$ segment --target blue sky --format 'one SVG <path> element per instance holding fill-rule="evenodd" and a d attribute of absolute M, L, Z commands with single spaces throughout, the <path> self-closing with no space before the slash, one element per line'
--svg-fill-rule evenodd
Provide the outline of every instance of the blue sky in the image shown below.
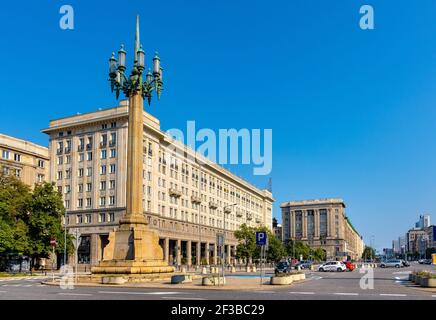
<path fill-rule="evenodd" d="M 340 197 L 346 201 L 348 215 L 369 244 L 372 235 L 378 248 L 391 245 L 391 240 L 405 233 L 423 212 L 433 214 L 436 210 L 436 134 L 434 127 L 436 120 L 436 29 L 435 25 L 436 1 L 422 0 L 418 2 L 377 0 L 295 1 L 175 1 L 42 1 L 3 2 L 0 14 L 2 78 L 0 77 L 2 121 L 0 132 L 46 145 L 48 138 L 39 132 L 51 119 L 117 105 L 107 83 L 107 60 L 122 42 L 126 44 L 128 53 L 132 54 L 135 14 L 141 15 L 141 38 L 149 63 L 155 48 L 159 51 L 165 71 L 165 89 L 161 101 L 146 109 L 161 120 L 162 129 L 185 128 L 187 120 L 195 120 L 198 128 L 273 128 L 273 192 L 276 200 L 275 215 L 280 218 L 279 204 L 287 200 Z M 368 3 L 374 6 L 376 30 L 364 31 L 359 28 L 359 7 Z M 59 29 L 59 7 L 69 3 L 75 10 L 75 29 L 67 31 Z M 261 187 L 267 186 L 268 177 L 252 177 L 250 167 L 236 166 L 231 169 Z"/>

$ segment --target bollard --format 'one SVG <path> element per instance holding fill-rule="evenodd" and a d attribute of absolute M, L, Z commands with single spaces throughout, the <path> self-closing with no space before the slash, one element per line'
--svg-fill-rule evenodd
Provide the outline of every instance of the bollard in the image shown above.
<path fill-rule="evenodd" d="M 250 273 L 248 272 L 252 271 L 250 270 L 250 266 L 246 266 L 246 272 Z"/>
<path fill-rule="evenodd" d="M 256 266 L 253 266 L 252 268 L 252 272 L 256 272 L 257 271 Z"/>
<path fill-rule="evenodd" d="M 231 268 L 231 273 L 235 273 L 236 271 L 236 269 L 233 265 Z"/>

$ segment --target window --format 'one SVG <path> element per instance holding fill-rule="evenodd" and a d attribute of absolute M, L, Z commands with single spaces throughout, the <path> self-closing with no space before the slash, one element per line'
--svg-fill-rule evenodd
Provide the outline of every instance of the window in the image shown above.
<path fill-rule="evenodd" d="M 100 173 L 101 175 L 106 174 L 106 165 L 102 165 L 100 168 Z"/>
<path fill-rule="evenodd" d="M 8 160 L 9 158 L 9 151 L 3 150 L 2 153 L 2 158 Z"/>
<path fill-rule="evenodd" d="M 105 150 L 101 150 L 101 159 L 106 159 L 107 157 L 107 151 Z"/>
<path fill-rule="evenodd" d="M 87 175 L 88 177 L 92 176 L 92 167 L 88 167 L 87 170 Z"/>
<path fill-rule="evenodd" d="M 148 181 L 152 181 L 152 174 L 149 170 L 147 173 L 147 175 Z"/>
<path fill-rule="evenodd" d="M 42 160 L 38 160 L 38 167 L 40 168 L 44 168 L 44 161 Z"/>
<path fill-rule="evenodd" d="M 87 224 L 92 223 L 92 215 L 90 214 L 86 214 L 85 219 L 85 223 Z"/>
<path fill-rule="evenodd" d="M 111 164 L 110 167 L 110 173 L 115 173 L 116 171 L 116 165 L 115 164 Z"/>
<path fill-rule="evenodd" d="M 83 184 L 78 184 L 78 192 L 81 193 L 83 192 Z"/>
<path fill-rule="evenodd" d="M 91 192 L 92 190 L 92 183 L 87 183 L 86 186 L 86 190 L 87 192 Z"/>
<path fill-rule="evenodd" d="M 62 186 L 59 186 L 57 187 L 58 193 L 62 193 Z"/>
<path fill-rule="evenodd" d="M 83 177 L 84 173 L 84 169 L 83 168 L 79 168 L 78 171 L 78 177 Z"/>
<path fill-rule="evenodd" d="M 105 134 L 101 135 L 100 148 L 101 146 L 103 148 L 107 146 L 107 136 L 108 135 Z"/>
<path fill-rule="evenodd" d="M 76 215 L 76 224 L 82 224 L 83 222 L 83 216 L 81 215 Z"/>
<path fill-rule="evenodd" d="M 21 160 L 21 155 L 16 153 L 14 155 L 14 159 L 15 161 L 20 162 Z"/>
<path fill-rule="evenodd" d="M 70 185 L 66 185 L 65 187 L 65 191 L 66 195 L 68 193 L 70 193 L 71 189 Z"/>
<path fill-rule="evenodd" d="M 115 189 L 115 184 L 116 186 L 115 181 L 115 180 L 110 180 L 110 189 Z"/>
<path fill-rule="evenodd" d="M 106 214 L 104 213 L 100 213 L 99 216 L 99 220 L 98 222 L 102 223 L 106 222 Z"/>
<path fill-rule="evenodd" d="M 92 203 L 92 199 L 91 198 L 87 198 L 86 201 L 86 205 L 87 207 L 91 207 Z"/>
<path fill-rule="evenodd" d="M 107 129 L 107 124 L 102 124 L 102 128 L 103 130 Z"/>
<path fill-rule="evenodd" d="M 109 205 L 115 205 L 115 196 L 110 196 L 109 199 Z"/>
<path fill-rule="evenodd" d="M 78 157 L 78 161 L 81 162 L 85 161 L 84 160 L 84 153 L 79 153 Z"/>
<path fill-rule="evenodd" d="M 115 158 L 116 156 L 116 149 L 111 149 L 110 152 L 110 156 L 111 158 Z"/>
<path fill-rule="evenodd" d="M 71 208 L 70 207 L 70 200 L 65 200 L 64 203 L 64 207 L 67 209 Z"/>
<path fill-rule="evenodd" d="M 100 184 L 100 190 L 102 190 L 102 191 L 106 190 L 106 181 L 101 181 Z"/>
<path fill-rule="evenodd" d="M 57 180 L 62 180 L 62 171 L 58 171 L 57 174 Z"/>
<path fill-rule="evenodd" d="M 71 169 L 67 169 L 65 172 L 66 176 L 66 179 L 70 179 L 71 177 Z"/>
<path fill-rule="evenodd" d="M 113 213 L 109 213 L 108 218 L 108 222 L 113 222 L 115 219 L 114 220 L 115 216 L 114 218 L 115 214 Z"/>
<path fill-rule="evenodd" d="M 77 203 L 77 207 L 80 208 L 84 207 L 83 206 L 83 199 L 79 198 Z"/>
<path fill-rule="evenodd" d="M 88 152 L 87 155 L 87 159 L 88 161 L 92 161 L 92 152 Z"/>
<path fill-rule="evenodd" d="M 110 142 L 110 146 L 114 146 L 116 143 L 116 133 L 114 132 L 110 134 L 111 139 Z"/>
<path fill-rule="evenodd" d="M 117 124 L 116 122 L 112 122 L 111 124 L 111 128 L 116 128 Z"/>
<path fill-rule="evenodd" d="M 62 165 L 63 163 L 63 157 L 61 156 L 59 157 L 58 158 L 57 164 L 59 165 Z"/>
<path fill-rule="evenodd" d="M 66 164 L 70 164 L 71 162 L 71 156 L 69 155 L 67 155 L 65 159 L 66 160 Z"/>
<path fill-rule="evenodd" d="M 45 180 L 45 176 L 42 174 L 38 174 L 37 177 L 37 181 L 40 183 L 44 181 Z"/>
<path fill-rule="evenodd" d="M 105 206 L 106 204 L 106 197 L 100 197 L 99 201 L 99 205 L 101 206 Z"/>

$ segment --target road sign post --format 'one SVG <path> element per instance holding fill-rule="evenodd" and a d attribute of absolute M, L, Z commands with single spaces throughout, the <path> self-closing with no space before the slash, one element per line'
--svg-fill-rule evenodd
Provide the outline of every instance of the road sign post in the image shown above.
<path fill-rule="evenodd" d="M 260 261 L 260 277 L 261 285 L 263 285 L 264 262 L 264 261 L 266 257 L 266 253 L 268 245 L 268 241 L 267 232 L 265 231 L 257 231 L 256 234 L 256 245 L 260 246 L 261 248 Z"/>
<path fill-rule="evenodd" d="M 54 283 L 54 264 L 55 252 L 55 248 L 57 245 L 57 243 L 56 238 L 52 237 L 50 239 L 50 244 L 52 247 L 52 280 Z"/>

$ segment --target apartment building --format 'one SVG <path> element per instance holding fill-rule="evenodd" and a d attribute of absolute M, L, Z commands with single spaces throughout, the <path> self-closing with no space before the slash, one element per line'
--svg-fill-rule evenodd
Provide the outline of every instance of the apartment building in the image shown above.
<path fill-rule="evenodd" d="M 11 174 L 17 176 L 27 185 L 32 186 L 36 183 L 38 183 L 49 180 L 49 161 L 48 148 L 30 142 L 6 135 L 0 133 L 0 169 L 6 174 Z"/>
<path fill-rule="evenodd" d="M 341 199 L 317 199 L 315 200 L 292 201 L 281 204 L 282 211 L 283 233 L 285 242 L 289 240 L 297 240 L 305 243 L 314 248 L 320 247 L 326 251 L 327 259 L 345 259 L 345 258 L 357 260 L 361 258 L 364 248 L 364 244 L 362 238 L 352 224 L 349 218 L 345 213 L 345 202 Z"/>
<path fill-rule="evenodd" d="M 261 190 L 190 149 L 161 130 L 159 120 L 145 111 L 143 117 L 144 130 L 143 171 L 143 192 L 137 196 L 142 198 L 144 212 L 151 228 L 158 232 L 165 259 L 171 264 L 199 264 L 200 262 L 214 264 L 218 262 L 217 234 L 224 233 L 226 237 L 226 252 L 228 261 L 233 258 L 237 242 L 233 233 L 243 223 L 252 226 L 265 225 L 272 229 L 272 194 L 266 190 Z M 115 228 L 126 209 L 127 148 L 128 126 L 128 101 L 124 100 L 116 107 L 54 120 L 50 121 L 49 127 L 43 130 L 50 138 L 49 151 L 51 160 L 50 167 L 51 177 L 62 194 L 67 212 L 67 228 L 78 228 L 82 236 L 79 248 L 79 262 L 85 264 L 95 264 L 102 259 L 103 250 L 108 242 L 108 234 Z"/>

